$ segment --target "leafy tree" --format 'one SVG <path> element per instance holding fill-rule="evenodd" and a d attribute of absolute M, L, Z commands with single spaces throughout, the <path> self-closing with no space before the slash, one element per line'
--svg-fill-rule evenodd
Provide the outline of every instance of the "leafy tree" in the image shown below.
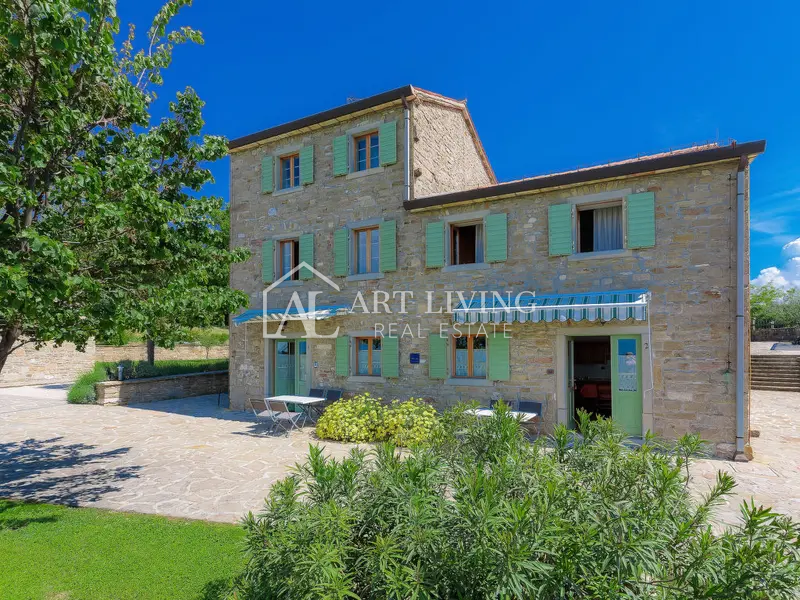
<path fill-rule="evenodd" d="M 248 562 L 233 595 L 240 600 L 268 598 L 390 599 L 423 598 L 574 598 L 741 599 L 793 598 L 800 582 L 800 525 L 789 518 L 750 504 L 741 505 L 741 525 L 716 533 L 712 527 L 714 510 L 734 488 L 733 478 L 722 472 L 705 496 L 695 500 L 687 487 L 686 467 L 700 440 L 690 435 L 671 448 L 647 438 L 639 448 L 628 447 L 622 434 L 607 420 L 592 421 L 583 413 L 578 436 L 559 425 L 550 444 L 526 442 L 519 423 L 502 404 L 491 418 L 479 420 L 465 413 L 463 406 L 445 415 L 442 435 L 434 445 L 402 454 L 389 444 L 379 445 L 370 458 L 360 449 L 342 461 L 326 458 L 320 448 L 312 446 L 308 460 L 289 477 L 272 486 L 262 514 L 246 516 Z"/>
<path fill-rule="evenodd" d="M 751 311 L 751 317 L 756 323 L 756 327 L 795 327 L 800 326 L 800 290 L 794 288 L 787 290 L 779 289 L 770 284 L 764 286 L 754 287 L 751 291 L 750 301 Z"/>
<path fill-rule="evenodd" d="M 217 325 L 219 316 L 236 310 L 248 301 L 244 295 L 227 287 L 229 263 L 246 259 L 246 251 L 229 251 L 222 199 L 195 195 L 213 178 L 204 164 L 224 157 L 227 151 L 225 139 L 202 134 L 202 102 L 190 87 L 169 102 L 170 116 L 151 125 L 149 112 L 176 44 L 203 41 L 200 33 L 187 27 L 168 31 L 171 18 L 192 0 L 169 0 L 156 15 L 142 50 L 135 51 L 133 27 L 118 50 L 113 39 L 120 29 L 114 0 L 1 0 L 0 5 L 0 135 L 3 139 L 0 163 L 0 371 L 10 353 L 25 343 L 72 342 L 82 348 L 91 336 L 107 338 L 126 329 L 144 332 L 160 346 L 169 347 L 185 336 L 187 327 Z"/>

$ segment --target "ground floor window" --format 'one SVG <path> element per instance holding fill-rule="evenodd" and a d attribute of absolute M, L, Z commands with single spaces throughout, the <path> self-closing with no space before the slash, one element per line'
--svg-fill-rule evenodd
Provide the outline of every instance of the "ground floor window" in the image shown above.
<path fill-rule="evenodd" d="M 376 338 L 360 337 L 356 339 L 356 374 L 366 376 L 381 376 L 381 338 Z"/>
<path fill-rule="evenodd" d="M 453 342 L 453 363 L 454 367 L 453 371 L 454 377 L 473 378 L 486 378 L 487 372 L 487 341 L 485 335 L 463 335 L 454 337 Z"/>

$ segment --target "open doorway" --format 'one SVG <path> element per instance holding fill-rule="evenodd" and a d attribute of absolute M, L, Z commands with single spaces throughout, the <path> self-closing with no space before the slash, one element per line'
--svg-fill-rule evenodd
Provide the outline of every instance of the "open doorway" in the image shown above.
<path fill-rule="evenodd" d="M 572 384 L 574 395 L 574 419 L 577 419 L 577 411 L 583 409 L 595 418 L 599 416 L 611 419 L 612 413 L 612 379 L 611 336 L 582 336 L 572 338 L 573 349 Z"/>

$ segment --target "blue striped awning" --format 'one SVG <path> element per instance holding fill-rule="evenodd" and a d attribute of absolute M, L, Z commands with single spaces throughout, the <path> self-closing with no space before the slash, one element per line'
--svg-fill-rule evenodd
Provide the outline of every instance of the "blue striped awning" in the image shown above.
<path fill-rule="evenodd" d="M 648 290 L 621 290 L 619 291 L 595 292 L 575 294 L 544 295 L 533 297 L 527 296 L 515 301 L 513 294 L 510 303 L 508 298 L 499 298 L 489 295 L 483 300 L 478 296 L 461 305 L 453 311 L 454 323 L 482 323 L 515 322 L 522 323 L 583 321 L 600 322 L 633 320 L 647 321 Z"/>
<path fill-rule="evenodd" d="M 290 307 L 288 311 L 280 308 L 263 310 L 264 309 L 250 309 L 233 318 L 234 325 L 239 325 L 250 322 L 277 321 L 282 321 L 285 315 L 287 320 L 321 320 L 341 315 L 349 314 L 350 310 L 350 305 L 330 305 L 328 306 L 316 306 L 313 312 L 305 311 L 301 312 L 295 307 Z"/>

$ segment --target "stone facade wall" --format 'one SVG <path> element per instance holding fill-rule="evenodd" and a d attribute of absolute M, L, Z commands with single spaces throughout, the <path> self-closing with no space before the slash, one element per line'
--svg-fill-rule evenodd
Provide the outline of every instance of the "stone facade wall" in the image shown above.
<path fill-rule="evenodd" d="M 223 393 L 228 391 L 228 371 L 214 371 L 212 372 L 176 375 L 121 381 L 107 381 L 96 384 L 97 398 L 97 404 L 125 405 L 131 403 L 146 403 L 156 401 Z"/>
<path fill-rule="evenodd" d="M 326 334 L 341 326 L 340 335 L 373 328 L 375 322 L 406 324 L 423 335 L 400 339 L 400 379 L 340 377 L 335 374 L 334 339 L 314 339 L 308 345 L 313 386 L 370 392 L 387 397 L 427 396 L 443 407 L 460 399 L 500 397 L 548 397 L 544 426 L 550 430 L 556 420 L 558 381 L 566 375 L 557 368 L 557 332 L 572 325 L 518 323 L 511 328 L 511 381 L 482 385 L 452 385 L 427 377 L 428 334 L 448 322 L 447 315 L 426 315 L 425 291 L 435 291 L 437 306 L 443 304 L 446 290 L 529 290 L 544 294 L 647 288 L 651 293 L 649 335 L 653 364 L 652 416 L 654 433 L 670 438 L 692 431 L 717 444 L 718 454 L 730 454 L 735 440 L 735 372 L 735 345 L 735 209 L 736 161 L 536 193 L 509 199 L 410 213 L 402 208 L 402 162 L 358 178 L 332 178 L 331 140 L 353 125 L 348 122 L 300 136 L 303 144 L 316 144 L 315 183 L 292 194 L 262 195 L 259 186 L 260 158 L 270 147 L 235 153 L 231 158 L 233 200 L 231 208 L 232 244 L 249 246 L 255 255 L 248 263 L 232 266 L 231 285 L 250 294 L 252 308 L 261 307 L 260 242 L 282 232 L 315 233 L 315 267 L 327 275 L 333 275 L 333 231 L 351 222 L 379 217 L 397 220 L 397 271 L 364 282 L 335 276 L 339 292 L 316 280 L 270 291 L 270 302 L 284 307 L 294 291 L 321 290 L 318 303 L 351 304 L 358 292 L 405 290 L 415 292 L 405 315 L 354 315 L 316 322 L 317 332 Z M 656 247 L 624 251 L 610 258 L 552 257 L 548 256 L 547 206 L 581 196 L 609 192 L 624 194 L 654 191 L 656 206 Z M 483 270 L 425 269 L 425 230 L 427 223 L 453 215 L 469 215 L 481 210 L 508 213 L 508 260 Z M 265 363 L 261 324 L 231 327 L 231 406 L 238 407 L 264 392 Z M 286 330 L 287 335 L 303 336 L 303 324 L 293 321 Z M 409 365 L 408 355 L 420 352 L 421 364 Z M 398 299 L 389 303 L 395 313 L 399 310 Z M 388 112 L 386 119 L 398 118 L 398 111 Z"/>
<path fill-rule="evenodd" d="M 0 376 L 0 387 L 69 383 L 75 381 L 79 375 L 92 369 L 95 361 L 95 348 L 94 341 L 90 340 L 83 352 L 77 350 L 73 344 L 66 343 L 59 347 L 49 343 L 37 351 L 32 345 L 26 345 L 14 351 L 10 356 Z"/>
<path fill-rule="evenodd" d="M 418 197 L 485 186 L 492 183 L 461 110 L 455 107 L 449 107 L 433 102 L 423 100 L 413 103 L 413 128 L 412 155 L 414 195 Z"/>
<path fill-rule="evenodd" d="M 192 344 L 178 344 L 173 349 L 155 348 L 155 360 L 184 360 L 213 359 L 224 359 L 228 358 L 229 349 L 227 344 L 223 345 L 210 347 L 207 354 L 206 348 Z M 96 346 L 96 360 L 100 362 L 117 362 L 125 360 L 138 361 L 147 359 L 147 344 L 129 344 L 124 346 Z"/>

